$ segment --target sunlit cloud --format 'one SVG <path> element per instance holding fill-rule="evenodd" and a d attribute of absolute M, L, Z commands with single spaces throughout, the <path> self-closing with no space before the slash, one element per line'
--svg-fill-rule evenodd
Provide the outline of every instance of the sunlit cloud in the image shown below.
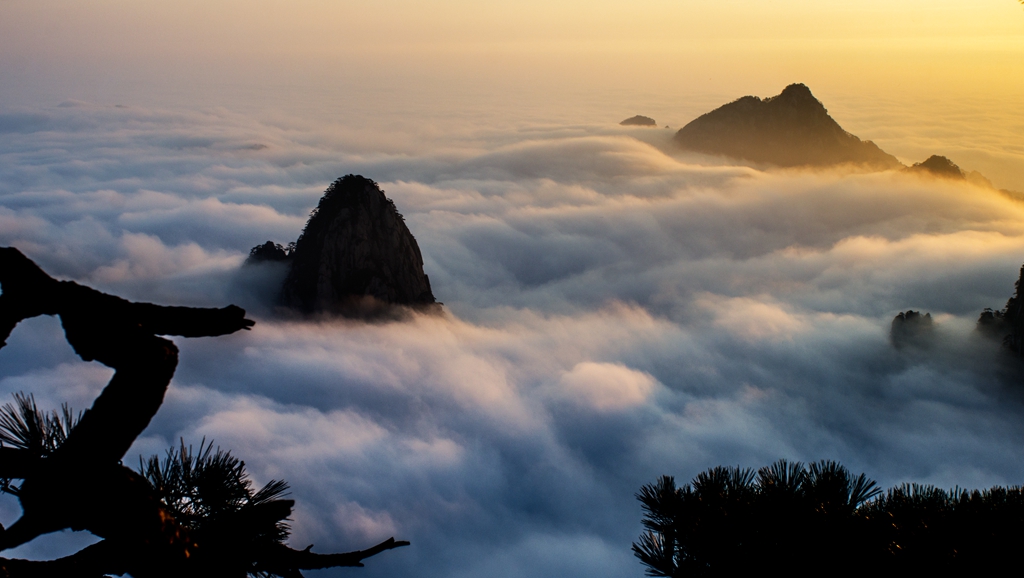
<path fill-rule="evenodd" d="M 561 394 L 570 401 L 588 405 L 600 412 L 606 412 L 627 409 L 645 402 L 656 387 L 656 380 L 648 374 L 633 370 L 620 364 L 581 362 L 560 378 Z"/>

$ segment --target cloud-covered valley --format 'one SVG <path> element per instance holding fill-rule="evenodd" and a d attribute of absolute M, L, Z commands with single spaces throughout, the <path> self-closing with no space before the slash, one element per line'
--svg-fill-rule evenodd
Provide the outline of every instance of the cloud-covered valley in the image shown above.
<path fill-rule="evenodd" d="M 241 304 L 258 320 L 252 331 L 216 339 L 178 340 L 182 358 L 165 404 L 130 455 L 161 453 L 180 438 L 197 445 L 204 436 L 243 459 L 257 482 L 286 478 L 297 501 L 291 544 L 323 551 L 356 550 L 393 535 L 414 545 L 370 559 L 359 576 L 642 576 L 628 546 L 640 531 L 640 510 L 632 494 L 662 473 L 686 479 L 716 464 L 762 465 L 783 457 L 798 460 L 837 459 L 887 485 L 907 481 L 973 487 L 1024 482 L 1024 403 L 1018 375 L 992 344 L 975 337 L 972 326 L 983 307 L 1002 308 L 1024 261 L 1024 205 L 995 190 L 899 173 L 769 172 L 671 152 L 669 130 L 590 126 L 453 127 L 445 133 L 416 126 L 398 135 L 218 110 L 151 110 L 69 102 L 64 107 L 0 110 L 0 245 L 18 247 L 52 273 L 135 299 L 191 305 Z M 280 271 L 238 269 L 250 247 L 267 240 L 294 241 L 327 184 L 348 172 L 374 178 L 395 202 L 420 245 L 434 291 L 446 313 L 387 323 L 276 319 L 265 301 Z M 53 318 L 39 318 L 19 325 L 0 354 L 0 393 L 33 392 L 43 407 L 87 407 L 111 376 L 108 369 L 76 359 Z M 887 335 L 894 314 L 912 308 L 932 312 L 939 336 L 929 348 L 893 349 Z M 80 538 L 59 535 L 52 543 L 25 547 L 22 555 L 43 556 Z M 0 503 L 5 525 L 18 514 L 15 500 Z"/>

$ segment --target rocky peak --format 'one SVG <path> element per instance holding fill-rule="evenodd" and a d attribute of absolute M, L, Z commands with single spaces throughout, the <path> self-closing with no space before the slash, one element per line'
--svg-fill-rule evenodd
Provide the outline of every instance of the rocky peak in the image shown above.
<path fill-rule="evenodd" d="M 294 244 L 290 244 L 287 248 L 281 245 L 268 240 L 265 244 L 256 246 L 252 248 L 249 255 L 244 264 L 249 265 L 267 262 L 285 262 L 290 260 L 290 253 L 293 248 Z"/>
<path fill-rule="evenodd" d="M 769 101 L 777 100 L 783 102 L 792 103 L 805 106 L 814 107 L 819 107 L 824 110 L 824 106 L 815 98 L 810 90 L 805 84 L 799 83 L 787 85 L 779 95 L 765 99 Z"/>
<path fill-rule="evenodd" d="M 649 117 L 641 115 L 636 115 L 620 122 L 619 124 L 623 126 L 637 126 L 656 127 L 657 125 L 656 121 Z"/>
<path fill-rule="evenodd" d="M 391 305 L 432 306 L 436 303 L 423 267 L 423 261 L 418 245 L 395 206 L 374 181 L 361 176 L 351 174 L 337 180 L 328 187 L 289 256 L 293 260 L 281 294 L 281 304 L 304 313 L 334 313 L 351 316 L 366 316 L 385 312 Z"/>
<path fill-rule="evenodd" d="M 923 314 L 919 311 L 908 310 L 897 314 L 891 323 L 890 336 L 891 343 L 898 349 L 908 345 L 912 345 L 920 347 L 928 345 L 929 341 L 933 335 L 934 329 L 932 316 L 928 313 Z"/>
<path fill-rule="evenodd" d="M 954 163 L 946 157 L 938 155 L 933 155 L 926 160 L 920 163 L 916 163 L 906 170 L 913 172 L 924 173 L 943 178 L 950 178 L 958 180 L 965 180 L 967 177 L 963 171 Z"/>
<path fill-rule="evenodd" d="M 898 160 L 880 149 L 871 141 L 863 141 L 844 130 L 829 115 L 823 104 L 815 98 L 808 87 L 802 84 L 790 84 L 778 95 L 763 100 L 754 96 L 746 96 L 703 115 L 683 127 L 675 136 L 675 141 L 685 149 L 780 166 L 825 166 L 850 163 L 882 169 L 903 167 Z"/>

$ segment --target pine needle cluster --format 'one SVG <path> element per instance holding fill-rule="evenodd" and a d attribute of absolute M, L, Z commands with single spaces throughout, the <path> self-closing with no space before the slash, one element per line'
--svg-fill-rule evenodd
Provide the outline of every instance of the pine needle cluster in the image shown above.
<path fill-rule="evenodd" d="M 830 568 L 830 574 L 899 573 L 948 575 L 984 571 L 1012 563 L 1017 546 L 1024 537 L 1024 493 L 1020 487 L 997 487 L 983 491 L 956 488 L 947 491 L 932 486 L 905 484 L 883 492 L 863 474 L 855 475 L 835 461 L 823 461 L 806 465 L 782 460 L 757 470 L 719 466 L 697 475 L 690 483 L 678 488 L 672 476 L 662 476 L 657 482 L 643 486 L 637 496 L 642 506 L 645 531 L 632 548 L 651 577 L 726 576 L 762 572 L 767 560 Z"/>
<path fill-rule="evenodd" d="M 204 437 L 196 450 L 181 439 L 179 447 L 168 449 L 164 457 L 152 456 L 145 460 L 140 456 L 139 471 L 152 487 L 153 492 L 172 514 L 176 523 L 188 530 L 190 536 L 203 546 L 207 566 L 218 568 L 221 576 L 250 576 L 262 578 L 279 575 L 253 564 L 269 550 L 282 546 L 288 537 L 290 529 L 287 523 L 294 501 L 283 499 L 289 491 L 285 481 L 273 480 L 256 490 L 246 471 L 244 462 L 207 442 Z M 64 404 L 60 411 L 45 412 L 38 408 L 34 396 L 18 393 L 14 402 L 0 406 L 0 446 L 28 453 L 32 459 L 45 459 L 62 445 L 81 417 Z M 20 488 L 10 479 L 0 479 L 0 491 L 17 495 Z"/>

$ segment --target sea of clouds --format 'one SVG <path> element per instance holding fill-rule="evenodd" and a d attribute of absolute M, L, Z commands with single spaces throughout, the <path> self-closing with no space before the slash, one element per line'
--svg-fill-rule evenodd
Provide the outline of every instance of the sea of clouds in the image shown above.
<path fill-rule="evenodd" d="M 137 300 L 212 307 L 237 302 L 258 322 L 252 331 L 219 338 L 177 339 L 182 359 L 163 407 L 125 462 L 205 438 L 243 459 L 257 483 L 286 478 L 297 502 L 291 544 L 322 552 L 361 549 L 393 535 L 413 545 L 372 558 L 365 569 L 326 571 L 309 575 L 468 577 L 642 576 L 629 547 L 641 530 L 635 491 L 665 473 L 683 480 L 719 464 L 757 467 L 778 460 L 836 459 L 886 486 L 906 481 L 975 487 L 1024 482 L 1024 404 L 1018 370 L 972 331 L 979 311 L 1005 305 L 1024 259 L 1024 205 L 995 190 L 897 173 L 766 172 L 672 151 L 669 130 L 580 125 L 407 126 L 398 134 L 216 109 L 146 109 L 70 101 L 59 105 L 0 109 L 0 245 L 18 247 L 52 274 Z M 446 313 L 387 323 L 276 319 L 268 302 L 281 270 L 239 268 L 251 246 L 295 240 L 327 184 L 348 172 L 373 177 L 394 200 L 421 247 L 434 292 Z M 112 371 L 77 360 L 52 317 L 21 323 L 0 353 L 0 394 L 32 392 L 42 407 L 88 408 Z M 887 334 L 894 314 L 910 308 L 932 312 L 939 336 L 927 347 L 893 348 Z M 18 549 L 19 556 L 44 557 L 72 551 L 89 538 L 63 534 Z M 0 522 L 10 524 L 20 514 L 16 500 L 0 501 Z"/>

